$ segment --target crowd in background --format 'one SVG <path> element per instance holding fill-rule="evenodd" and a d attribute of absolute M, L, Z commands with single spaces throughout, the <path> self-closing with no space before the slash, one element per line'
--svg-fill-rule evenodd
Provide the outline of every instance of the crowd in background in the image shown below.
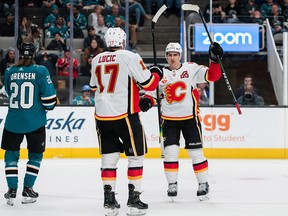
<path fill-rule="evenodd" d="M 67 41 L 69 41 L 71 25 L 70 20 L 70 7 L 73 7 L 73 38 L 80 39 L 83 46 L 73 51 L 73 85 L 76 86 L 76 81 L 78 76 L 90 76 L 91 62 L 93 57 L 105 50 L 104 35 L 109 27 L 120 27 L 125 30 L 125 0 L 73 0 L 74 5 L 70 5 L 70 0 L 46 0 L 42 1 L 24 0 L 19 2 L 19 18 L 18 43 L 25 42 L 33 42 L 36 48 L 36 60 L 37 64 L 45 65 L 50 72 L 51 76 L 69 76 L 70 64 L 70 57 L 71 53 Z M 243 22 L 264 24 L 265 18 L 268 18 L 272 27 L 273 35 L 287 30 L 288 16 L 288 0 L 277 1 L 273 0 L 260 1 L 254 0 L 243 1 L 229 0 L 223 5 L 223 1 L 213 0 L 212 10 L 212 18 L 214 23 L 238 23 Z M 151 20 L 156 11 L 165 3 L 168 8 L 164 15 L 168 16 L 173 13 L 179 16 L 180 6 L 180 0 L 129 0 L 129 48 L 137 53 L 141 48 L 137 40 L 137 36 L 142 30 L 145 20 Z M 15 20 L 14 13 L 15 1 L 11 0 L 4 0 L 0 2 L 0 33 L 0 37 L 15 37 L 14 24 Z M 15 56 L 15 48 L 11 47 L 6 47 L 3 52 L 0 64 L 0 75 L 3 76 L 5 69 L 13 65 Z M 209 22 L 210 16 L 210 4 L 203 9 L 203 14 L 207 22 Z M 25 8 L 39 9 L 37 14 L 24 14 Z"/>

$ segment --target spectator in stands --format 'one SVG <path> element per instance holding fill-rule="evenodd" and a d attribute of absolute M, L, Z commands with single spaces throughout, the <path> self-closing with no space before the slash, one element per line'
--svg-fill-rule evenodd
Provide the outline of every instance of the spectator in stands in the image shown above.
<path fill-rule="evenodd" d="M 209 100 L 207 96 L 205 95 L 204 90 L 203 88 L 199 87 L 197 87 L 197 90 L 199 94 L 199 99 L 198 104 L 201 105 L 205 105 L 205 106 L 209 105 Z"/>
<path fill-rule="evenodd" d="M 70 0 L 62 0 L 62 4 L 63 8 L 67 8 L 65 9 L 70 10 L 70 5 L 71 7 L 70 2 Z M 78 6 L 80 8 L 84 7 L 83 6 L 82 0 L 73 0 L 73 5 L 71 6 Z"/>
<path fill-rule="evenodd" d="M 14 28 L 14 15 L 12 13 L 8 12 L 7 11 L 4 15 L 5 17 L 5 21 L 0 27 L 0 36 L 11 36 L 11 37 L 15 35 Z"/>
<path fill-rule="evenodd" d="M 57 63 L 58 75 L 61 76 L 70 76 L 70 51 L 69 47 L 67 47 L 64 52 L 64 56 L 58 59 Z M 76 84 L 76 80 L 78 76 L 78 71 L 79 63 L 77 59 L 75 58 L 73 58 L 73 85 L 75 88 Z"/>
<path fill-rule="evenodd" d="M 268 0 L 262 4 L 261 7 L 261 13 L 264 18 L 266 18 L 271 15 L 272 4 L 273 6 L 273 3 L 274 5 L 273 0 Z M 281 13 L 282 11 L 281 12 L 281 8 L 279 5 L 278 10 L 280 10 L 277 12 Z M 278 5 L 279 4 L 275 3 L 276 4 Z"/>
<path fill-rule="evenodd" d="M 203 91 L 204 96 L 208 98 L 209 98 L 209 84 L 207 83 L 198 83 L 197 86 L 197 88 L 201 88 Z"/>
<path fill-rule="evenodd" d="M 82 70 L 82 74 L 85 75 L 89 76 L 90 74 L 91 65 L 88 61 L 91 56 L 95 57 L 97 55 L 102 52 L 104 50 L 99 47 L 98 46 L 97 40 L 94 37 L 90 42 L 90 46 L 86 48 L 85 48 L 82 59 L 82 63 L 81 65 L 84 70 L 83 72 Z"/>
<path fill-rule="evenodd" d="M 212 22 L 215 23 L 222 23 L 224 22 L 226 18 L 226 14 L 223 9 L 223 7 L 219 2 L 218 0 L 213 0 L 212 7 Z M 210 22 L 210 4 L 207 4 L 205 7 L 203 14 L 204 18 L 207 21 L 205 22 Z"/>
<path fill-rule="evenodd" d="M 103 9 L 104 8 L 100 5 L 96 5 L 94 8 L 93 12 L 89 14 L 88 19 L 88 26 L 94 26 L 92 27 L 96 28 L 98 24 L 98 17 L 100 16 Z"/>
<path fill-rule="evenodd" d="M 251 23 L 258 23 L 259 25 L 263 25 L 264 21 L 264 18 L 262 16 L 260 11 L 259 10 L 255 10 L 252 15 L 253 16 L 249 18 L 248 22 Z M 263 30 L 264 29 L 260 27 L 259 31 L 262 32 Z"/>
<path fill-rule="evenodd" d="M 104 41 L 104 36 L 108 29 L 108 28 L 105 24 L 104 18 L 101 14 L 98 18 L 97 23 L 98 23 L 96 27 L 94 27 L 96 32 L 96 35 L 100 36 L 103 41 Z"/>
<path fill-rule="evenodd" d="M 53 25 L 54 24 L 55 24 L 57 18 L 59 13 L 59 9 L 57 5 L 55 3 L 51 8 L 51 13 L 45 18 L 44 23 L 44 28 L 47 29 Z"/>
<path fill-rule="evenodd" d="M 55 37 L 55 33 L 60 33 L 61 37 L 65 39 L 69 37 L 69 34 L 67 25 L 65 23 L 64 18 L 60 15 L 59 14 L 56 20 L 55 24 L 54 24 L 51 26 L 49 28 L 47 32 L 47 38 L 53 38 Z"/>
<path fill-rule="evenodd" d="M 20 36 L 22 41 L 28 36 L 31 31 L 31 22 L 29 18 L 25 16 L 23 17 L 22 17 L 20 21 L 19 32 L 19 38 Z"/>
<path fill-rule="evenodd" d="M 104 41 L 102 40 L 100 36 L 96 35 L 96 31 L 94 27 L 93 26 L 89 26 L 91 27 L 88 27 L 88 35 L 85 39 L 84 37 L 83 46 L 83 50 L 90 46 L 91 42 L 92 39 L 96 39 L 98 46 L 99 47 L 102 49 L 106 48 L 105 47 Z"/>
<path fill-rule="evenodd" d="M 210 3 L 208 3 L 205 7 L 203 11 L 203 16 L 206 22 L 210 22 Z M 219 4 L 219 1 L 217 0 L 212 0 L 212 11 L 213 9 L 213 4 Z"/>
<path fill-rule="evenodd" d="M 268 19 L 271 26 L 272 34 L 274 35 L 280 33 L 286 32 L 288 31 L 286 28 L 285 30 L 284 22 L 285 20 L 284 15 L 280 14 L 279 11 L 279 5 L 275 3 L 271 5 L 271 13 Z"/>
<path fill-rule="evenodd" d="M 51 77 L 56 75 L 56 65 L 58 57 L 58 55 L 52 54 L 48 54 L 48 53 L 44 51 L 41 55 L 42 56 L 37 57 L 36 59 L 36 63 L 40 65 L 46 66 L 46 68 L 47 68 L 49 72 Z"/>
<path fill-rule="evenodd" d="M 156 4 L 156 10 L 157 12 L 164 3 L 164 0 L 145 0 L 146 11 L 148 15 L 151 15 L 152 13 L 152 5 L 153 3 Z"/>
<path fill-rule="evenodd" d="M 214 23 L 224 23 L 226 20 L 226 15 L 225 11 L 224 11 L 222 6 L 219 4 L 213 4 L 212 7 L 213 12 L 212 17 L 213 24 Z"/>
<path fill-rule="evenodd" d="M 254 90 L 253 85 L 249 84 L 244 87 L 244 94 L 240 96 L 237 100 L 237 102 L 241 105 L 265 105 L 265 103 L 263 97 L 259 96 Z"/>
<path fill-rule="evenodd" d="M 64 51 L 65 50 L 67 46 L 66 47 L 66 43 L 65 41 L 58 32 L 56 34 L 55 32 L 55 37 L 51 41 L 46 48 L 48 50 L 56 50 L 60 52 Z"/>
<path fill-rule="evenodd" d="M 86 64 L 85 65 L 81 65 L 81 72 L 82 76 L 91 76 L 91 71 L 92 61 L 95 56 L 92 54 L 88 57 Z"/>
<path fill-rule="evenodd" d="M 147 14 L 142 5 L 142 4 L 135 0 L 129 0 L 129 13 L 131 14 L 135 14 L 136 19 L 135 22 L 135 26 L 137 29 L 140 25 L 141 16 L 142 16 L 146 19 L 151 20 L 153 18 L 152 16 Z M 124 7 L 125 7 L 125 0 L 120 0 L 121 5 Z M 180 9 L 180 6 L 179 7 Z"/>
<path fill-rule="evenodd" d="M 125 30 L 125 17 L 121 15 L 120 16 L 119 5 L 115 4 L 113 4 L 111 12 L 111 14 L 106 15 L 105 19 L 105 23 L 108 28 L 111 27 L 120 27 Z M 130 34 L 129 36 L 130 40 L 130 44 L 133 50 L 134 49 L 138 49 L 137 44 L 137 32 L 136 34 L 137 29 L 135 25 L 133 25 L 129 24 L 129 30 Z"/>
<path fill-rule="evenodd" d="M 258 10 L 259 11 L 260 9 L 259 4 L 258 6 L 255 2 L 255 0 L 247 0 L 249 1 L 245 2 L 241 5 L 241 15 L 243 16 L 242 20 L 245 22 L 250 22 L 251 20 L 250 18 L 254 17 L 254 11 Z"/>
<path fill-rule="evenodd" d="M 84 38 L 84 35 L 83 30 L 86 29 L 87 25 L 87 20 L 84 14 L 81 14 L 79 11 L 80 7 L 78 6 L 73 6 L 73 18 L 74 18 L 73 22 L 74 26 L 73 25 L 74 34 L 74 38 Z M 67 25 L 70 32 L 70 24 L 71 26 L 70 19 L 70 14 L 67 19 Z"/>
<path fill-rule="evenodd" d="M 241 22 L 239 20 L 240 11 L 241 9 L 240 7 L 236 1 L 237 0 L 229 0 L 229 2 L 227 6 L 226 5 L 224 12 L 225 10 L 226 16 L 226 22 L 229 23 L 237 23 Z"/>
<path fill-rule="evenodd" d="M 100 0 L 83 0 L 83 7 L 81 7 L 85 10 L 91 10 L 95 8 L 95 6 L 99 5 L 99 6 L 103 7 L 101 5 L 102 1 Z"/>
<path fill-rule="evenodd" d="M 91 93 L 92 91 L 89 85 L 84 85 L 82 88 L 82 95 L 78 96 L 75 97 L 72 102 L 73 105 L 94 105 L 95 103 L 94 99 L 93 98 L 92 96 L 91 98 Z"/>
<path fill-rule="evenodd" d="M 3 0 L 3 7 L 6 9 L 11 9 L 15 8 L 15 0 Z"/>
<path fill-rule="evenodd" d="M 288 0 L 284 0 L 282 5 L 281 6 L 282 10 L 282 14 L 283 14 L 285 18 L 285 22 L 288 22 Z"/>
<path fill-rule="evenodd" d="M 42 6 L 40 7 L 45 8 L 51 8 L 56 4 L 56 0 L 43 0 L 42 2 Z"/>
<path fill-rule="evenodd" d="M 22 0 L 18 2 L 20 3 L 19 4 L 21 8 L 40 8 L 42 4 L 42 2 L 38 0 Z"/>
<path fill-rule="evenodd" d="M 245 86 L 249 85 L 253 85 L 253 80 L 252 75 L 248 74 L 244 76 L 244 78 L 243 82 L 240 86 L 236 91 L 235 96 L 237 100 L 240 96 L 244 95 L 244 90 Z M 259 94 L 259 90 L 258 89 L 253 87 L 255 93 L 258 94 Z"/>
<path fill-rule="evenodd" d="M 129 25 L 129 30 L 130 36 L 129 34 L 130 41 L 129 39 L 129 44 L 131 47 L 133 51 L 139 51 L 140 49 L 137 45 L 137 30 L 135 25 Z M 114 26 L 112 27 L 119 27 L 123 29 L 125 31 L 123 23 L 125 24 L 125 22 L 123 22 L 123 21 L 120 17 L 116 17 L 114 21 Z"/>
<path fill-rule="evenodd" d="M 35 53 L 38 54 L 39 52 L 40 51 L 45 49 L 45 47 L 43 45 L 43 38 L 42 38 L 40 30 L 38 26 L 34 25 L 32 26 L 31 27 L 31 31 L 28 35 L 23 41 L 24 42 L 29 43 L 33 43 L 35 47 Z"/>
<path fill-rule="evenodd" d="M 115 21 L 114 23 L 116 17 L 120 17 L 122 21 L 122 24 L 124 27 L 125 23 L 125 17 L 121 15 L 120 14 L 120 9 L 119 5 L 115 4 L 113 4 L 111 11 L 111 13 L 106 15 L 105 18 L 105 24 L 108 28 L 110 27 L 114 27 L 115 23 Z"/>
<path fill-rule="evenodd" d="M 169 14 L 171 14 L 172 11 L 173 13 L 176 12 L 176 15 L 180 16 L 180 6 L 181 4 L 179 0 L 166 0 L 165 3 L 167 7 L 168 13 Z"/>
<path fill-rule="evenodd" d="M 10 47 L 6 49 L 6 54 L 4 58 L 2 60 L 0 64 L 0 74 L 3 75 L 4 75 L 4 71 L 8 68 L 10 68 L 13 64 L 14 66 L 15 60 L 15 52 L 14 48 Z"/>

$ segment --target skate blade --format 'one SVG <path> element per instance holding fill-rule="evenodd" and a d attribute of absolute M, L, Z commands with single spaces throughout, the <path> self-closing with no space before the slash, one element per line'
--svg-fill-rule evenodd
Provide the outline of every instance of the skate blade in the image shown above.
<path fill-rule="evenodd" d="M 37 198 L 25 197 L 23 197 L 22 202 L 22 204 L 28 204 L 35 203 L 37 200 Z"/>
<path fill-rule="evenodd" d="M 14 199 L 16 198 L 10 198 L 8 199 L 7 200 L 7 204 L 10 206 L 14 206 Z"/>
<path fill-rule="evenodd" d="M 119 209 L 117 208 L 112 209 L 110 208 L 106 208 L 105 211 L 105 216 L 117 216 L 119 212 Z"/>
<path fill-rule="evenodd" d="M 208 194 L 199 196 L 198 197 L 200 201 L 204 201 L 209 200 Z"/>
<path fill-rule="evenodd" d="M 146 213 L 146 209 L 140 209 L 133 207 L 129 207 L 127 212 L 127 216 L 138 216 L 145 215 Z"/>

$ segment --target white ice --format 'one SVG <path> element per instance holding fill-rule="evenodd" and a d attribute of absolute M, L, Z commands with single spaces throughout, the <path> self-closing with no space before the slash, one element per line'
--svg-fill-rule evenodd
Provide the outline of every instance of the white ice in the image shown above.
<path fill-rule="evenodd" d="M 241 216 L 288 216 L 288 160 L 247 160 L 209 159 L 209 168 L 210 199 L 201 203 L 196 196 L 197 184 L 190 160 L 181 158 L 179 166 L 178 196 L 173 202 L 166 196 L 167 185 L 163 170 L 163 159 L 145 159 L 144 168 L 141 199 L 149 204 L 149 209 L 146 215 L 151 216 Z M 23 205 L 21 201 L 21 194 L 26 160 L 19 161 L 19 187 L 14 206 L 8 206 L 3 196 L 7 189 L 4 171 L 4 162 L 0 163 L 0 216 L 100 216 L 104 215 L 103 202 L 103 190 L 100 172 L 101 159 L 44 159 L 39 175 L 34 188 L 40 195 L 36 203 Z M 118 173 L 116 189 L 118 202 L 122 205 L 118 216 L 126 215 L 127 189 L 127 159 L 120 159 L 118 166 Z"/>

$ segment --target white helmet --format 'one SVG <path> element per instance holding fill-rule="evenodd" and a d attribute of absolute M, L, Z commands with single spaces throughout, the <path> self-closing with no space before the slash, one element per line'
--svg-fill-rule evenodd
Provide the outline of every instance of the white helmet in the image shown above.
<path fill-rule="evenodd" d="M 180 58 L 182 54 L 182 49 L 180 44 L 178 43 L 170 43 L 166 46 L 165 55 L 166 57 L 168 51 L 169 52 L 177 52 L 180 54 Z"/>
<path fill-rule="evenodd" d="M 126 33 L 119 27 L 112 27 L 114 28 L 109 28 L 106 33 L 104 37 L 106 44 L 107 47 L 123 47 L 121 48 L 125 49 L 126 43 Z"/>

